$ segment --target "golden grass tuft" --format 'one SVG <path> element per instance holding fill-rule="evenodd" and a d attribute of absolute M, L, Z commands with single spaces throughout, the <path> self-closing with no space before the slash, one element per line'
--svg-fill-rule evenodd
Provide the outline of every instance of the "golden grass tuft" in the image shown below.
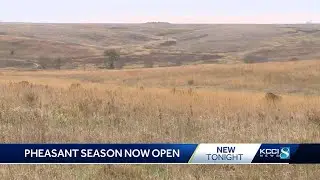
<path fill-rule="evenodd" d="M 79 83 L 72 83 L 69 88 L 71 90 L 77 90 L 77 89 L 81 88 L 81 84 Z"/>

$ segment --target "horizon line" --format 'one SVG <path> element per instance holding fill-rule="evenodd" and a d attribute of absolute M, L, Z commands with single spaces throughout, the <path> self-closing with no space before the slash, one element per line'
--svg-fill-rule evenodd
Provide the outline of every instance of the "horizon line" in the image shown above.
<path fill-rule="evenodd" d="M 173 22 L 157 21 L 137 22 L 54 22 L 42 21 L 44 22 L 38 21 L 1 21 L 0 19 L 0 23 L 17 24 L 149 24 L 158 24 L 187 25 L 275 25 L 294 24 L 303 24 L 307 25 L 314 24 L 320 24 L 320 22 L 313 22 L 307 21 L 303 23 L 301 22 L 286 22 L 276 23 L 278 22 L 272 23 L 267 23 L 241 22 L 231 22 L 233 23 L 227 22 L 203 22 L 199 23 L 195 22 Z"/>

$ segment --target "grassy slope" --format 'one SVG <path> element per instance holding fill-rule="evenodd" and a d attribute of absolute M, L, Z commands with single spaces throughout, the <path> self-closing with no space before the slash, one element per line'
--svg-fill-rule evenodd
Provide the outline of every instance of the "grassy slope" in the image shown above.
<path fill-rule="evenodd" d="M 53 71 L 23 72 L 1 71 L 0 96 L 1 142 L 91 142 L 105 143 L 114 142 L 120 143 L 131 142 L 212 142 L 216 143 L 221 142 L 255 143 L 268 142 L 320 142 L 320 130 L 320 104 L 319 89 L 320 67 L 318 61 L 295 62 L 240 65 L 204 65 L 169 68 L 143 69 L 116 71 Z M 55 178 L 74 179 L 104 179 L 108 178 L 135 179 L 155 179 L 280 179 L 318 179 L 320 172 L 318 166 L 233 166 L 229 165 L 205 166 L 154 166 L 4 166 L 0 169 L 3 179 L 13 177 L 39 179 Z M 276 104 L 271 103 L 265 100 L 263 90 L 274 87 L 283 97 L 282 101 Z M 37 85 L 20 85 L 14 83 L 25 80 Z M 81 83 L 81 88 L 70 88 L 71 83 Z M 186 85 L 191 78 L 195 81 L 193 85 Z M 288 92 L 285 87 L 290 87 L 296 90 Z M 175 94 L 172 88 L 176 87 Z M 303 93 L 310 94 L 304 97 Z"/>
<path fill-rule="evenodd" d="M 211 25 L 171 25 L 135 24 L 128 25 L 124 24 L 120 25 L 106 24 L 10 24 L 2 23 L 0 26 L 0 61 L 8 61 L 4 66 L 0 63 L 0 67 L 7 66 L 13 66 L 22 61 L 37 62 L 39 56 L 58 57 L 56 56 L 65 57 L 68 63 L 73 63 L 76 59 L 84 63 L 90 60 L 83 57 L 100 56 L 105 48 L 114 47 L 121 48 L 122 55 L 140 55 L 141 59 L 152 52 L 173 53 L 181 52 L 184 53 L 198 53 L 219 54 L 225 56 L 219 60 L 223 62 L 228 61 L 234 62 L 242 60 L 246 55 L 267 57 L 271 60 L 285 60 L 295 57 L 302 59 L 315 57 L 319 57 L 320 37 L 319 25 L 312 25 L 312 32 L 307 31 L 310 25 Z M 178 43 L 174 46 L 161 46 L 160 44 L 168 40 L 174 40 Z M 169 61 L 167 58 L 159 56 L 160 61 Z M 10 50 L 15 50 L 15 55 L 10 55 Z M 16 64 L 9 64 L 13 60 Z"/>

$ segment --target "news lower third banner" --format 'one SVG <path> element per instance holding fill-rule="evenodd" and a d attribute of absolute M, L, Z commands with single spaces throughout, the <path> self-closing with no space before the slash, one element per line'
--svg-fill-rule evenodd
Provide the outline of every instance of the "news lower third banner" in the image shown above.
<path fill-rule="evenodd" d="M 320 163 L 320 144 L 0 144 L 0 163 L 3 164 L 315 164 Z"/>

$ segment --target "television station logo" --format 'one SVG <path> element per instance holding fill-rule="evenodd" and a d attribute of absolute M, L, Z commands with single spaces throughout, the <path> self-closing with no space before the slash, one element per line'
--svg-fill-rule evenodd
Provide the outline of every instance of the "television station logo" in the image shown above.
<path fill-rule="evenodd" d="M 290 147 L 283 147 L 279 148 L 275 148 L 265 149 L 260 149 L 260 157 L 271 158 L 279 158 L 285 160 L 290 159 Z"/>

